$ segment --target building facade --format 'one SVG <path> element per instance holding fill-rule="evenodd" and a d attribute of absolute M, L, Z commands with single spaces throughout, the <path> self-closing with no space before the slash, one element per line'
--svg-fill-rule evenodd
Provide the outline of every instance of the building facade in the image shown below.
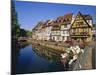
<path fill-rule="evenodd" d="M 52 40 L 57 41 L 67 41 L 70 37 L 69 30 L 72 22 L 73 16 L 73 14 L 71 13 L 69 13 L 65 15 L 57 18 L 54 22 L 54 24 L 52 30 Z"/>
<path fill-rule="evenodd" d="M 89 15 L 84 15 L 81 13 L 79 11 L 73 22 L 70 29 L 70 35 L 71 39 L 74 39 L 78 41 L 84 40 L 82 41 L 91 41 L 92 39 L 92 29 L 93 21 L 91 16 Z"/>
<path fill-rule="evenodd" d="M 95 40 L 96 40 L 96 25 L 94 23 L 92 30 L 92 39 Z"/>
<path fill-rule="evenodd" d="M 39 22 L 32 30 L 32 38 L 35 40 L 42 40 L 43 38 L 42 33 L 43 35 L 44 29 L 43 30 L 44 23 L 43 22 Z"/>
<path fill-rule="evenodd" d="M 93 29 L 94 31 L 93 26 L 93 21 L 91 16 L 89 15 L 83 15 L 82 13 L 78 12 L 79 13 L 75 16 L 77 17 L 74 17 L 73 13 L 69 13 L 63 16 L 61 16 L 57 18 L 54 20 L 48 20 L 44 22 L 40 22 L 36 25 L 37 26 L 33 28 L 33 39 L 39 40 L 52 41 L 63 41 L 63 42 L 68 40 L 70 39 L 74 39 L 78 41 L 82 41 L 80 40 L 87 41 L 91 41 L 93 36 Z"/>
<path fill-rule="evenodd" d="M 49 21 L 46 21 L 45 25 L 44 29 L 45 27 L 45 35 L 44 33 L 45 37 L 46 42 L 47 41 L 51 40 L 51 31 L 53 23 L 53 21 L 51 20 L 47 20 Z"/>

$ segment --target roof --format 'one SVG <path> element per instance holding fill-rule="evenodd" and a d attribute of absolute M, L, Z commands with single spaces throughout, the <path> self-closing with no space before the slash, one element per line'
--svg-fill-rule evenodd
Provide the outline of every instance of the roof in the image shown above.
<path fill-rule="evenodd" d="M 48 27 L 52 25 L 53 21 L 54 20 L 47 20 L 47 22 L 46 20 L 42 26 L 42 28 Z"/>
<path fill-rule="evenodd" d="M 65 17 L 72 17 L 73 15 L 73 13 L 68 13 L 63 16 Z"/>
<path fill-rule="evenodd" d="M 33 29 L 33 30 L 35 29 L 42 28 L 40 27 L 44 28 L 49 26 L 53 26 L 54 28 L 52 29 L 60 29 L 60 26 L 58 25 L 67 24 L 71 24 L 73 13 L 68 13 L 63 16 L 58 17 L 56 20 L 48 20 L 44 22 L 42 22 L 40 21 Z"/>
<path fill-rule="evenodd" d="M 71 24 L 73 13 L 69 13 L 63 16 L 58 17 L 55 21 L 54 19 L 53 25 L 60 25 L 67 24 Z"/>
<path fill-rule="evenodd" d="M 56 30 L 60 30 L 60 26 L 59 25 L 55 25 L 52 27 L 52 31 Z"/>
<path fill-rule="evenodd" d="M 84 19 L 87 20 L 92 20 L 92 16 L 88 15 L 83 15 Z"/>
<path fill-rule="evenodd" d="M 85 20 L 91 20 L 93 18 L 89 15 L 84 15 L 80 12 L 79 11 L 77 15 L 74 20 L 74 21 L 71 26 L 71 28 L 76 19 L 78 15 L 80 15 L 88 26 L 91 27 L 93 26 L 89 25 L 89 23 Z"/>
<path fill-rule="evenodd" d="M 44 24 L 44 22 L 40 22 L 42 21 L 38 22 L 38 24 L 31 30 L 36 30 L 42 28 L 42 27 Z"/>
<path fill-rule="evenodd" d="M 63 16 L 58 17 L 57 20 L 61 20 L 61 23 L 66 22 L 67 23 L 71 23 L 72 19 L 73 13 L 70 13 L 66 14 Z"/>

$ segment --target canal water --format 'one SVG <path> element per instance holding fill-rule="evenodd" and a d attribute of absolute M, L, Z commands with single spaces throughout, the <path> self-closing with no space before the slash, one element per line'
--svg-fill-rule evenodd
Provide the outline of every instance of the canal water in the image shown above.
<path fill-rule="evenodd" d="M 59 54 L 52 51 L 46 50 L 36 50 L 32 44 L 30 44 L 26 46 L 19 49 L 19 52 L 18 52 L 15 66 L 16 74 L 20 74 L 31 73 L 37 73 L 48 72 L 52 72 L 65 71 L 65 69 L 63 65 L 60 60 L 60 55 Z"/>

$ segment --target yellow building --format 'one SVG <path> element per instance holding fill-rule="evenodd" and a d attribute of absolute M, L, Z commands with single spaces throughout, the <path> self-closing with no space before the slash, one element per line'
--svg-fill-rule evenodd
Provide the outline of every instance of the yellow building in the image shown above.
<path fill-rule="evenodd" d="M 70 29 L 70 36 L 71 38 L 76 40 L 79 41 L 81 40 L 86 41 L 91 41 L 92 39 L 92 29 L 93 21 L 91 16 L 89 15 L 84 15 L 81 13 L 79 11 L 73 22 Z"/>

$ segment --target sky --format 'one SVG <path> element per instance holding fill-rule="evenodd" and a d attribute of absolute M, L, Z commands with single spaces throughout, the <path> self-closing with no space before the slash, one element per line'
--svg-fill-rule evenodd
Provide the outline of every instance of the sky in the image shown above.
<path fill-rule="evenodd" d="M 19 1 L 15 1 L 15 8 L 18 15 L 18 21 L 21 26 L 21 28 L 23 28 L 27 30 L 30 30 L 31 31 L 36 25 L 39 21 L 43 21 L 45 22 L 47 20 L 51 19 L 55 19 L 60 16 L 62 16 L 68 13 L 72 13 L 76 16 L 79 11 L 83 14 L 89 14 L 91 15 L 93 19 L 93 23 L 96 24 L 96 8 L 95 6 L 85 5 L 79 5 L 65 4 L 49 3 L 39 2 L 35 2 Z"/>

